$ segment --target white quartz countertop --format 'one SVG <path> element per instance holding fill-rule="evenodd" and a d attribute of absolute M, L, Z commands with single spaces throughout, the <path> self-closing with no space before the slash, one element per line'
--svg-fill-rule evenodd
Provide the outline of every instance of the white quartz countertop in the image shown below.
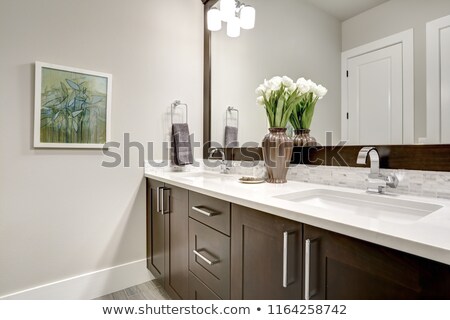
<path fill-rule="evenodd" d="M 224 175 L 207 171 L 185 172 L 173 172 L 151 168 L 146 168 L 145 177 L 153 179 L 237 204 L 303 223 L 406 252 L 450 265 L 450 200 L 429 198 L 401 195 L 373 195 L 373 197 L 384 197 L 438 205 L 443 207 L 432 213 L 417 220 L 393 221 L 354 214 L 347 214 L 341 207 L 334 210 L 326 210 L 316 206 L 297 203 L 274 197 L 301 191 L 318 190 L 331 190 L 357 194 L 366 194 L 365 191 L 347 188 L 337 187 L 290 181 L 285 184 L 242 184 L 238 180 L 241 176 L 233 175 Z"/>

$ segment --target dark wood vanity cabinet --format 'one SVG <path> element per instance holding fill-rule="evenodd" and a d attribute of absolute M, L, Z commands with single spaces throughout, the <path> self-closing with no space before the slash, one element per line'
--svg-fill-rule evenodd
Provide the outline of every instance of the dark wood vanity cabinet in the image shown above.
<path fill-rule="evenodd" d="M 293 221 L 153 180 L 147 178 L 147 266 L 156 278 L 160 280 L 171 297 L 178 299 L 260 299 L 278 300 L 305 299 L 335 300 L 358 299 L 450 299 L 450 266 L 385 247 Z"/>
<path fill-rule="evenodd" d="M 302 224 L 262 212 L 233 204 L 232 208 L 231 271 L 231 299 L 248 299 L 255 300 L 264 299 L 275 300 L 302 299 Z"/>
<path fill-rule="evenodd" d="M 304 225 L 305 253 L 305 294 L 310 296 L 310 299 L 329 300 L 414 299 L 450 299 L 450 267 L 446 265 L 378 245 L 314 227 Z"/>
<path fill-rule="evenodd" d="M 188 207 L 188 192 L 187 190 L 159 182 L 154 180 L 147 179 L 147 265 L 149 269 L 157 279 L 160 279 L 169 295 L 174 298 L 184 299 L 188 299 Z"/>

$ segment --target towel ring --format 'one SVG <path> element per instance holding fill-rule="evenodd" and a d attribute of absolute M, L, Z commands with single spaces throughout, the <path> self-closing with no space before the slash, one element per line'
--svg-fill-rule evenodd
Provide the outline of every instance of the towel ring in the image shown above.
<path fill-rule="evenodd" d="M 228 126 L 228 121 L 229 119 L 228 114 L 232 115 L 232 112 L 236 112 L 236 117 L 237 125 L 235 126 L 239 127 L 239 110 L 236 108 L 229 106 L 228 106 L 226 114 L 226 126 Z"/>
<path fill-rule="evenodd" d="M 173 119 L 174 113 L 174 109 L 179 106 L 184 106 L 185 108 L 185 123 L 188 123 L 188 105 L 185 103 L 181 103 L 181 101 L 179 100 L 175 100 L 171 105 L 171 122 L 172 126 L 174 124 Z"/>

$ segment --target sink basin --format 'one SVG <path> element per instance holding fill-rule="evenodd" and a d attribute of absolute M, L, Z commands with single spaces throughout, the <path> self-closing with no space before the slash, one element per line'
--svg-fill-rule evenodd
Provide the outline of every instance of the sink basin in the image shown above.
<path fill-rule="evenodd" d="M 274 197 L 276 198 L 310 206 L 327 210 L 331 213 L 342 214 L 348 214 L 394 222 L 414 222 L 442 208 L 442 206 L 427 203 L 411 201 L 385 197 L 377 195 L 361 194 L 322 189 L 315 189 L 306 191 L 287 194 Z"/>

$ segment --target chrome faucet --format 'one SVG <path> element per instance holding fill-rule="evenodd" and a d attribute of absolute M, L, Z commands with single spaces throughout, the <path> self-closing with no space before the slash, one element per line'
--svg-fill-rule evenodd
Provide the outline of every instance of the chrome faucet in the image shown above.
<path fill-rule="evenodd" d="M 224 151 L 222 149 L 216 148 L 212 148 L 209 152 L 209 159 L 213 159 L 212 157 L 214 153 L 218 152 L 221 154 L 220 169 L 220 173 L 223 174 L 228 174 L 230 171 L 229 162 L 226 160 Z"/>
<path fill-rule="evenodd" d="M 363 147 L 360 151 L 357 158 L 357 164 L 367 164 L 367 158 L 370 158 L 371 165 L 370 166 L 370 173 L 368 177 L 368 184 L 367 191 L 370 192 L 384 193 L 387 187 L 393 188 L 397 188 L 399 181 L 395 174 L 384 175 L 380 173 L 380 164 L 379 153 L 375 147 Z"/>

